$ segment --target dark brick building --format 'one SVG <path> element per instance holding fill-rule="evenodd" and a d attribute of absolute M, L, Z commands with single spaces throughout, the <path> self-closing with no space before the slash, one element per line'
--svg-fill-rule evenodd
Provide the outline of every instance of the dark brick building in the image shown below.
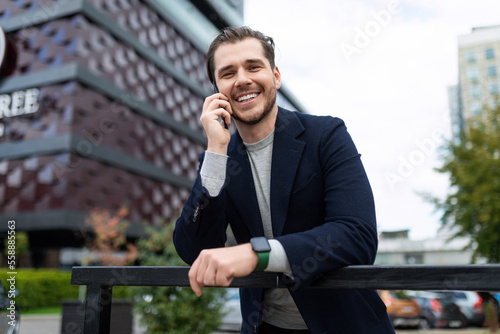
<path fill-rule="evenodd" d="M 130 209 L 129 220 L 134 223 L 129 233 L 132 238 L 141 234 L 140 222 L 156 223 L 173 220 L 187 198 L 196 173 L 198 155 L 204 150 L 206 140 L 199 122 L 203 99 L 213 91 L 205 73 L 205 52 L 211 40 L 222 26 L 243 24 L 242 1 L 188 0 L 3 0 L 0 5 L 0 26 L 17 50 L 16 64 L 12 71 L 0 79 L 0 238 L 4 238 L 8 220 L 16 220 L 16 230 L 28 232 L 31 248 L 31 264 L 35 266 L 66 266 L 74 264 L 83 245 L 80 231 L 85 228 L 84 217 L 93 208 L 115 209 L 124 205 Z M 284 86 L 278 96 L 280 105 L 304 111 Z"/>

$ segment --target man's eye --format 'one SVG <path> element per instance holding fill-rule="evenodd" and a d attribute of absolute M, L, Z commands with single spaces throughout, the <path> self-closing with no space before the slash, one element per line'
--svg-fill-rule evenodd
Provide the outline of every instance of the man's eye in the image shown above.
<path fill-rule="evenodd" d="M 222 78 L 229 77 L 234 73 L 231 72 L 227 72 L 221 75 Z"/>

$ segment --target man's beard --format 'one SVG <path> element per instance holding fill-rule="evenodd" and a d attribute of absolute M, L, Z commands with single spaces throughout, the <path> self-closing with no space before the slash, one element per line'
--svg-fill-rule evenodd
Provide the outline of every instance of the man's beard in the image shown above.
<path fill-rule="evenodd" d="M 270 91 L 270 96 L 268 96 L 268 102 L 264 107 L 264 109 L 262 113 L 251 119 L 246 120 L 241 118 L 234 113 L 233 113 L 232 117 L 236 120 L 244 124 L 249 125 L 254 125 L 258 123 L 268 116 L 270 114 L 274 107 L 276 103 L 276 98 L 277 94 L 275 89 Z"/>

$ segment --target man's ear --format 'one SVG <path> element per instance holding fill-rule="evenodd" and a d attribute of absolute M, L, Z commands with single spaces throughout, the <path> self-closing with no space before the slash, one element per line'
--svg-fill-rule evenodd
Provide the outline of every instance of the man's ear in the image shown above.
<path fill-rule="evenodd" d="M 279 70 L 277 66 L 275 66 L 273 73 L 274 74 L 275 88 L 278 90 L 280 88 L 281 84 L 281 75 Z"/>

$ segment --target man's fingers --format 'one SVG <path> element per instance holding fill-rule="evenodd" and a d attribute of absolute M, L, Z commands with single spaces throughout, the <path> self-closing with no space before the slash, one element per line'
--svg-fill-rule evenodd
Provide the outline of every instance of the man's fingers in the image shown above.
<path fill-rule="evenodd" d="M 195 261 L 188 274 L 190 280 L 190 284 L 193 291 L 199 296 L 203 293 L 201 287 L 209 285 L 215 285 L 215 274 L 217 266 L 214 262 L 210 253 L 206 251 L 202 251 L 199 256 Z"/>
<path fill-rule="evenodd" d="M 219 286 L 229 286 L 233 279 L 233 277 L 228 277 L 227 274 L 222 271 L 218 271 L 216 275 L 214 285 Z"/>
<path fill-rule="evenodd" d="M 232 112 L 230 104 L 227 98 L 223 95 L 219 94 L 215 94 L 215 95 L 210 96 L 205 99 L 202 110 L 204 111 L 208 111 L 216 109 L 221 108 L 228 110 L 230 112 Z"/>
<path fill-rule="evenodd" d="M 229 102 L 222 100 L 212 100 L 203 111 L 201 117 L 200 115 L 200 120 L 206 132 L 209 131 L 210 133 L 213 129 L 211 125 L 213 121 L 218 121 L 221 116 L 229 127 L 231 122 L 231 118 L 232 110 Z"/>
<path fill-rule="evenodd" d="M 198 297 L 202 295 L 201 287 L 202 287 L 197 280 L 199 263 L 198 260 L 196 260 L 189 271 L 188 275 L 190 283 L 190 285 L 193 291 Z"/>
<path fill-rule="evenodd" d="M 218 100 L 223 100 L 227 101 L 228 99 L 226 96 L 220 93 L 216 93 L 216 94 L 211 95 L 205 98 L 203 106 L 203 110 L 204 109 L 212 102 L 217 99 Z"/>
<path fill-rule="evenodd" d="M 213 270 L 213 268 L 207 268 L 207 269 L 203 278 L 203 286 L 215 286 L 216 284 L 216 274 Z"/>
<path fill-rule="evenodd" d="M 204 258 L 202 257 L 200 260 L 200 262 L 195 279 L 196 281 L 197 287 L 199 287 L 199 294 L 197 293 L 198 296 L 201 295 L 201 287 L 205 286 L 205 277 L 207 269 L 207 264 Z"/>
<path fill-rule="evenodd" d="M 208 286 L 216 284 L 215 283 L 215 274 L 217 270 L 217 266 L 212 256 L 207 252 L 203 252 L 202 259 L 203 266 L 203 270 L 199 270 L 198 275 L 198 282 L 204 286 Z"/>
<path fill-rule="evenodd" d="M 202 286 L 201 286 L 196 282 L 193 284 L 191 284 L 191 287 L 194 293 L 199 297 L 202 295 Z"/>
<path fill-rule="evenodd" d="M 232 282 L 234 277 L 241 277 L 250 274 L 254 269 L 258 261 L 258 257 L 252 249 L 250 243 L 226 248 L 208 249 L 201 251 L 198 257 L 193 264 L 189 273 L 190 285 L 194 292 L 199 296 L 201 295 L 201 290 L 203 286 L 229 286 Z"/>
<path fill-rule="evenodd" d="M 215 100 L 209 105 L 209 109 L 206 111 L 210 112 L 210 110 L 218 117 L 223 116 L 226 121 L 230 121 L 231 113 L 232 115 L 232 110 L 230 105 L 228 101 Z"/>

